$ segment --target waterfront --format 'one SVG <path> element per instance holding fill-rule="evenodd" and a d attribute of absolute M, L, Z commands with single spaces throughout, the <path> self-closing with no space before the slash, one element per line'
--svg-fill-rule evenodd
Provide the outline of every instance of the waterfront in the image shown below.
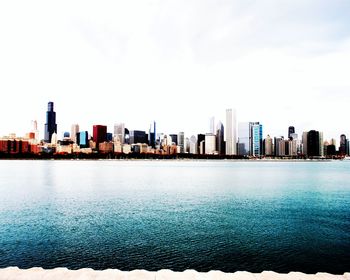
<path fill-rule="evenodd" d="M 117 268 L 122 270 L 145 269 L 153 271 L 166 268 L 180 271 L 190 268 L 200 271 L 219 270 L 230 272 L 241 270 L 256 272 L 271 270 L 280 272 L 299 271 L 310 273 L 320 272 L 341 273 L 349 270 L 350 256 L 350 162 L 246 162 L 214 161 L 0 161 L 0 267 L 17 266 L 24 268 L 36 266 L 47 268 L 62 266 L 70 268 L 90 267 L 96 269 Z"/>

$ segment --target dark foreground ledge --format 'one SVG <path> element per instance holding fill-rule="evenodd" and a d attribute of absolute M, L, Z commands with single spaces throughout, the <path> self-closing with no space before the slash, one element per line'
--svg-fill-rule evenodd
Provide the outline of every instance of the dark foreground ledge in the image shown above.
<path fill-rule="evenodd" d="M 214 279 L 225 280 L 236 280 L 240 279 L 245 280 L 275 280 L 305 280 L 323 280 L 327 279 L 336 280 L 350 280 L 350 273 L 345 273 L 342 275 L 334 275 L 326 273 L 309 274 L 305 274 L 298 272 L 291 272 L 287 274 L 280 274 L 268 271 L 260 273 L 239 272 L 231 273 L 225 273 L 218 271 L 211 271 L 206 273 L 198 272 L 194 270 L 187 270 L 183 272 L 174 272 L 170 270 L 162 270 L 155 272 L 150 272 L 143 270 L 137 270 L 126 272 L 114 269 L 110 269 L 101 271 L 97 271 L 90 269 L 69 270 L 66 268 L 58 268 L 46 270 L 41 268 L 21 269 L 14 267 L 8 267 L 10 268 L 0 269 L 0 280 L 24 279 L 28 280 L 49 279 L 55 279 L 59 280 L 64 279 L 78 279 L 83 280 L 87 279 L 102 280 L 108 279 L 119 280 L 137 280 L 141 279 L 148 280 L 161 280 L 165 279 L 178 280 L 210 280 Z"/>

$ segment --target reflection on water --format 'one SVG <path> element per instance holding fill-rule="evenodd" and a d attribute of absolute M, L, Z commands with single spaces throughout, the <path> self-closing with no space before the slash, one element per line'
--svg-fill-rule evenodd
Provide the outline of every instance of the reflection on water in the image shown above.
<path fill-rule="evenodd" d="M 310 273 L 321 271 L 340 273 L 347 271 L 350 258 L 350 162 L 263 162 L 197 161 L 0 161 L 0 267 L 17 266 L 24 268 L 36 266 L 47 268 L 62 266 L 73 268 L 90 267 L 96 269 L 117 268 L 125 271 L 140 268 L 154 271 L 163 268 L 176 270 L 195 269 L 200 271 L 217 270 L 228 271 L 247 270 L 253 272 L 272 270 L 280 272 L 299 271 Z"/>

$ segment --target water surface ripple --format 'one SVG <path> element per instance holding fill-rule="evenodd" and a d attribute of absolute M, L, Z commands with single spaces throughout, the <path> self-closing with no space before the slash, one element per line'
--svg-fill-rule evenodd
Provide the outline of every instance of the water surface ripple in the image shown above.
<path fill-rule="evenodd" d="M 178 271 L 193 269 L 200 271 L 219 270 L 230 272 L 241 270 L 256 272 L 271 270 L 278 272 L 300 271 L 307 273 L 325 272 L 341 274 L 350 269 L 350 162 L 241 162 L 219 161 L 163 161 L 0 161 L 0 267 L 15 266 L 26 268 L 37 266 L 46 268 L 65 267 L 72 269 L 87 267 L 98 269 L 116 268 L 122 270 L 145 269 L 153 271 L 166 268 Z"/>

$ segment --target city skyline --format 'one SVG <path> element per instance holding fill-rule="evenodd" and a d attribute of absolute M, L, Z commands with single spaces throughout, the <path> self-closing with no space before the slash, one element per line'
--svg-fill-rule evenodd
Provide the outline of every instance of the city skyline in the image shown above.
<path fill-rule="evenodd" d="M 13 130 L 0 136 L 1 137 L 7 136 L 13 134 L 19 137 L 23 137 L 29 132 L 34 132 L 40 136 L 35 138 L 38 138 L 49 143 L 51 140 L 51 134 L 55 131 L 57 139 L 61 139 L 65 137 L 64 134 L 67 133 L 72 134 L 72 131 L 87 131 L 92 137 L 95 126 L 106 126 L 107 131 L 115 136 L 117 133 L 116 127 L 121 125 L 126 128 L 137 131 L 145 131 L 149 136 L 149 132 L 155 130 L 155 125 L 159 126 L 159 124 L 156 120 L 150 121 L 151 125 L 147 127 L 129 127 L 127 121 L 112 122 L 114 124 L 105 124 L 108 122 L 94 122 L 83 127 L 78 123 L 71 123 L 67 129 L 59 129 L 61 125 L 57 125 L 56 121 L 56 111 L 53 111 L 56 106 L 54 101 L 47 102 L 48 109 L 46 113 L 46 119 L 43 123 L 42 128 L 38 120 L 31 120 L 27 129 L 23 133 L 19 133 L 15 130 Z M 181 128 L 176 131 L 170 131 L 169 129 L 161 130 L 157 128 L 156 135 L 153 134 L 152 138 L 156 138 L 158 134 L 161 135 L 170 135 L 180 133 L 184 133 L 185 138 L 190 138 L 190 137 L 201 133 L 208 134 L 212 133 L 212 126 L 216 127 L 222 125 L 225 131 L 224 138 L 227 150 L 228 145 L 227 138 L 227 132 L 232 136 L 229 136 L 233 151 L 229 152 L 229 154 L 236 154 L 239 147 L 234 145 L 233 143 L 239 144 L 239 134 L 249 133 L 240 131 L 240 125 L 259 123 L 254 121 L 241 121 L 237 119 L 236 108 L 230 108 L 225 110 L 225 119 L 226 123 L 224 125 L 222 120 L 213 116 L 207 118 L 207 128 L 201 131 L 197 130 L 193 130 L 193 133 L 187 133 Z M 275 135 L 266 131 L 266 124 L 259 124 L 265 128 L 260 130 L 261 137 L 264 139 L 268 137 L 283 137 L 287 139 L 293 134 L 301 138 L 302 134 L 306 131 L 317 129 L 318 128 L 313 128 L 306 130 L 302 130 L 297 127 L 294 127 L 292 124 L 285 128 L 283 133 Z M 334 137 L 324 137 L 325 141 L 334 139 L 340 143 L 342 136 L 350 137 L 350 134 L 339 132 L 339 134 Z M 234 133 L 226 129 L 227 125 L 232 125 Z M 47 125 L 51 122 L 49 130 L 52 132 L 47 131 Z M 291 135 L 291 128 L 294 131 Z M 162 128 L 166 127 L 163 123 Z M 54 117 L 51 117 L 52 113 Z"/>
<path fill-rule="evenodd" d="M 157 120 L 159 130 L 183 131 L 190 136 L 198 131 L 207 131 L 210 116 L 225 123 L 225 108 L 236 108 L 238 122 L 258 121 L 264 124 L 264 132 L 274 135 L 286 135 L 285 128 L 293 124 L 299 133 L 313 129 L 323 131 L 325 138 L 338 138 L 341 133 L 350 134 L 343 107 L 350 102 L 350 83 L 347 69 L 350 62 L 350 41 L 349 20 L 350 3 L 343 1 L 293 1 L 281 2 L 264 0 L 260 1 L 239 1 L 221 2 L 207 1 L 137 1 L 132 4 L 119 1 L 107 1 L 98 6 L 86 1 L 63 2 L 58 6 L 48 2 L 38 1 L 14 3 L 4 2 L 0 4 L 0 72 L 2 79 L 0 86 L 3 107 L 0 113 L 1 122 L 0 136 L 13 132 L 24 134 L 27 130 L 31 120 L 37 120 L 41 135 L 43 135 L 41 110 L 48 100 L 53 100 L 60 112 L 58 134 L 69 131 L 72 123 L 78 123 L 83 129 L 89 129 L 91 123 L 101 123 L 110 127 L 116 122 L 127 122 L 129 127 L 147 129 L 151 120 Z"/>

